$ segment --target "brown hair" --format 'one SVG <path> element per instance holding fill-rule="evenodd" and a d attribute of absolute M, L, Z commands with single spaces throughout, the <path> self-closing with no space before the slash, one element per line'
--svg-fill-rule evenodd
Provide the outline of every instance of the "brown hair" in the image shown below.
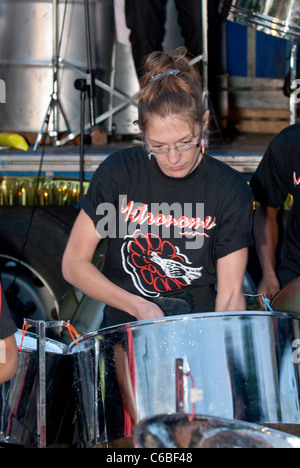
<path fill-rule="evenodd" d="M 201 78 L 196 68 L 190 65 L 185 48 L 179 48 L 170 53 L 160 52 L 154 52 L 149 55 L 145 62 L 145 73 L 140 81 L 140 90 L 137 97 L 138 103 L 138 118 L 137 123 L 141 131 L 145 132 L 148 120 L 150 116 L 157 115 L 163 118 L 170 115 L 185 115 L 192 120 L 201 123 L 204 116 L 204 113 Z"/>

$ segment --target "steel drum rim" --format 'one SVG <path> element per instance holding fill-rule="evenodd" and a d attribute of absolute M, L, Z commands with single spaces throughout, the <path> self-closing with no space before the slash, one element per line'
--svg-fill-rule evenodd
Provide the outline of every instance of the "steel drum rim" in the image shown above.
<path fill-rule="evenodd" d="M 118 332 L 120 330 L 124 330 L 127 326 L 131 330 L 149 325 L 155 325 L 178 322 L 182 321 L 183 322 L 192 320 L 196 320 L 208 318 L 223 318 L 238 317 L 242 318 L 251 317 L 276 317 L 300 320 L 299 314 L 293 312 L 271 311 L 272 310 L 264 311 L 258 310 L 250 311 L 234 311 L 212 312 L 194 313 L 196 314 L 167 316 L 163 318 L 151 319 L 131 322 L 120 324 L 90 332 L 81 336 L 74 342 L 70 343 L 69 348 L 70 352 L 75 352 L 78 345 L 90 339 L 96 338 L 101 335 Z"/>
<path fill-rule="evenodd" d="M 300 438 L 294 435 L 276 429 L 270 428 L 266 425 L 239 420 L 207 415 L 196 414 L 191 418 L 189 414 L 181 413 L 170 413 L 168 414 L 160 414 L 145 418 L 137 423 L 134 429 L 133 434 L 134 441 L 137 447 L 143 447 L 142 441 L 143 431 L 147 431 L 147 427 L 153 423 L 162 422 L 166 422 L 174 420 L 175 422 L 182 420 L 186 422 L 193 421 L 202 421 L 207 422 L 209 427 L 209 423 L 215 423 L 220 426 L 223 426 L 229 430 L 248 430 L 254 434 L 252 435 L 258 435 L 267 436 L 267 441 L 274 444 L 277 439 L 285 442 L 291 445 L 291 448 L 300 448 Z"/>
<path fill-rule="evenodd" d="M 235 21 L 243 25 L 261 28 L 263 29 L 258 29 L 264 32 L 268 31 L 269 34 L 282 38 L 294 40 L 299 41 L 300 37 L 300 26 L 298 26 L 294 23 L 289 23 L 286 21 L 279 18 L 268 15 L 264 15 L 258 12 L 253 11 L 231 5 L 229 9 L 227 18 L 230 20 Z"/>
<path fill-rule="evenodd" d="M 284 285 L 276 294 L 272 300 L 271 305 L 272 306 L 277 300 L 277 299 L 281 297 L 284 292 L 288 290 L 294 286 L 300 284 L 300 277 L 298 277 Z"/>
<path fill-rule="evenodd" d="M 19 351 L 21 353 L 25 352 L 30 353 L 37 351 L 37 334 L 27 331 L 24 340 L 21 347 L 21 340 L 19 340 L 22 334 L 22 330 L 18 329 L 15 335 L 16 340 Z M 64 355 L 68 354 L 68 345 L 50 338 L 46 337 L 45 341 L 46 347 L 46 354 L 60 355 Z M 36 347 L 31 347 L 26 344 L 26 338 L 29 338 L 35 341 Z M 47 344 L 56 347 L 57 351 L 47 348 Z"/>

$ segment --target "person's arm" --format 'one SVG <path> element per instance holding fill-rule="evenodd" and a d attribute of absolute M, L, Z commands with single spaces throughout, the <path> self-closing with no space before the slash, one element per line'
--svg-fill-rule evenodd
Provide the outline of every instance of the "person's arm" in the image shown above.
<path fill-rule="evenodd" d="M 277 218 L 278 212 L 278 208 L 269 207 L 262 205 L 260 205 L 257 210 L 254 217 L 254 234 L 257 253 L 262 270 L 262 278 L 257 290 L 257 294 L 266 294 L 271 300 L 279 290 L 280 286 L 276 273 L 276 251 L 278 243 L 279 234 L 279 230 Z"/>
<path fill-rule="evenodd" d="M 242 311 L 246 309 L 246 303 L 243 291 L 243 280 L 246 269 L 248 254 L 248 248 L 243 248 L 217 260 L 217 292 L 215 310 L 218 311 Z"/>
<path fill-rule="evenodd" d="M 18 363 L 18 352 L 14 335 L 12 335 L 0 341 L 0 385 L 8 381 L 13 377 L 16 372 Z"/>
<path fill-rule="evenodd" d="M 93 256 L 100 239 L 91 218 L 81 209 L 72 229 L 63 257 L 62 264 L 62 272 L 65 279 L 71 284 L 87 295 L 98 301 L 124 311 L 134 316 L 137 320 L 150 319 L 160 317 L 164 317 L 162 310 L 155 304 L 137 295 L 135 295 L 123 289 L 115 284 L 103 275 L 92 263 Z"/>

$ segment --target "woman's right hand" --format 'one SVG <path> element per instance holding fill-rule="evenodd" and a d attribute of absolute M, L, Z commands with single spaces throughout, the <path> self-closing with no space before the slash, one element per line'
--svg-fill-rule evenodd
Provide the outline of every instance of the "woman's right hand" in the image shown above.
<path fill-rule="evenodd" d="M 161 318 L 165 317 L 165 315 L 161 308 L 156 304 L 143 298 L 138 298 L 135 302 L 135 310 L 133 314 L 137 320 L 148 320 L 157 318 Z"/>
<path fill-rule="evenodd" d="M 84 293 L 98 301 L 118 309 L 121 309 L 135 317 L 138 320 L 144 320 L 157 318 L 161 318 L 165 316 L 162 310 L 158 305 L 139 296 L 133 294 L 123 289 L 119 286 L 115 284 L 106 277 L 92 263 L 92 259 L 96 248 L 99 242 L 99 237 L 92 221 L 85 212 L 81 210 L 75 222 L 63 256 L 62 267 L 63 274 L 65 279 Z"/>

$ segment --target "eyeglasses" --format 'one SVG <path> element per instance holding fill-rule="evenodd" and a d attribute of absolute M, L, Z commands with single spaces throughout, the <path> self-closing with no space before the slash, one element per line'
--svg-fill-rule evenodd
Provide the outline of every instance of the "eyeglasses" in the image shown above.
<path fill-rule="evenodd" d="M 199 134 L 196 144 L 194 141 L 193 142 L 194 138 L 188 141 L 181 144 L 179 144 L 171 148 L 170 147 L 162 146 L 158 146 L 154 148 L 150 148 L 149 149 L 147 145 L 145 145 L 147 152 L 153 155 L 167 155 L 172 149 L 177 151 L 178 152 L 185 152 L 191 150 L 200 146 L 201 134 L 202 133 L 201 128 Z"/>

